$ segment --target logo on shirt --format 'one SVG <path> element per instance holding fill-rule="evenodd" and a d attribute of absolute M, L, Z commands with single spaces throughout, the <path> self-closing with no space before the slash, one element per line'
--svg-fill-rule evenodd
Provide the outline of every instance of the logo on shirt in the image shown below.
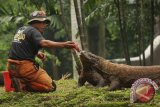
<path fill-rule="evenodd" d="M 14 42 L 20 42 L 25 39 L 25 34 L 23 33 L 24 29 L 22 30 L 17 30 L 19 31 L 15 34 L 14 38 Z"/>

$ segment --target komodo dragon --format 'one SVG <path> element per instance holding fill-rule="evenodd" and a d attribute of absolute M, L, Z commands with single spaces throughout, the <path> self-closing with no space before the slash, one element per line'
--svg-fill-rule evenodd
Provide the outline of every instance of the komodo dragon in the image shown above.
<path fill-rule="evenodd" d="M 102 77 L 102 75 L 97 72 L 96 71 L 92 66 L 88 65 L 90 63 L 86 64 L 88 63 L 85 63 L 85 61 L 80 60 L 79 55 L 75 52 L 77 51 L 72 51 L 76 64 L 76 68 L 78 72 L 79 76 L 78 81 L 78 87 L 82 86 L 87 82 L 94 86 L 98 88 L 99 87 L 105 86 L 107 85 L 107 81 Z"/>
<path fill-rule="evenodd" d="M 109 91 L 123 88 L 127 88 L 131 87 L 135 80 L 136 80 L 140 78 L 149 78 L 153 80 L 159 85 L 160 85 L 160 66 L 129 66 L 129 65 L 113 63 L 101 57 L 95 55 L 89 52 L 83 51 L 80 54 L 80 58 L 82 62 L 82 63 L 89 64 L 86 66 L 90 67 L 96 71 L 94 72 L 96 72 L 102 75 L 104 79 L 108 82 L 109 88 L 106 90 L 110 90 Z"/>

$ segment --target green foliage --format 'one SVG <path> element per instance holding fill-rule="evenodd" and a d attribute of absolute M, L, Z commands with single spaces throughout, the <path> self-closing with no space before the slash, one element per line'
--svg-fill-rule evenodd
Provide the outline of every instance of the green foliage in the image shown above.
<path fill-rule="evenodd" d="M 0 53 L 2 49 L 3 50 L 4 50 L 3 54 L 1 56 L 2 60 L 0 60 L 0 70 L 5 70 L 6 68 L 6 63 L 8 51 L 11 43 L 11 39 L 13 38 L 14 34 L 17 29 L 18 28 L 26 24 L 29 17 L 30 13 L 36 10 L 46 10 L 47 15 L 48 15 L 51 20 L 51 25 L 50 23 L 49 29 L 51 29 L 51 32 L 46 32 L 46 36 L 55 35 L 48 38 L 51 40 L 57 40 L 60 38 L 64 38 L 65 36 L 65 31 L 63 30 L 63 26 L 61 22 L 60 13 L 61 15 L 59 1 L 55 0 L 51 0 L 43 1 L 45 0 L 40 1 L 34 0 L 7 0 L 0 4 L 0 15 L 1 13 L 0 20 L 0 28 L 1 26 L 0 33 Z M 48 52 L 46 52 L 48 61 L 49 60 L 53 60 L 54 61 L 56 66 L 59 67 L 61 64 L 61 62 L 56 55 L 52 55 Z M 40 60 L 36 58 L 37 62 L 39 62 L 41 66 L 45 66 Z M 66 1 L 64 6 L 66 9 L 66 5 L 68 5 L 67 1 Z M 70 14 L 66 12 L 65 12 L 65 14 Z M 4 37 L 7 38 L 9 39 L 4 39 Z M 67 10 L 67 9 L 64 10 L 70 12 Z M 67 17 L 68 19 L 70 18 L 68 17 Z"/>
<path fill-rule="evenodd" d="M 61 63 L 58 58 L 57 56 L 53 55 L 52 55 L 48 52 L 44 50 L 44 52 L 43 52 L 46 56 L 46 58 L 42 63 L 41 58 L 40 60 L 37 56 L 35 60 L 37 61 L 35 62 L 38 62 L 39 63 L 41 67 L 44 67 L 48 65 L 43 64 L 46 62 L 44 61 L 53 60 L 54 63 L 55 61 L 56 66 L 60 66 L 61 64 Z"/>
<path fill-rule="evenodd" d="M 8 34 L 0 36 L 0 71 L 2 71 L 6 70 L 6 63 L 8 55 L 8 50 L 11 44 L 11 42 L 10 42 L 12 39 L 13 35 L 11 34 Z"/>
<path fill-rule="evenodd" d="M 122 46 L 122 42 L 120 34 L 119 20 L 118 17 L 118 10 L 116 5 L 114 1 L 116 0 L 106 0 L 108 1 L 102 0 L 93 0 L 89 1 L 89 0 L 85 3 L 84 7 L 86 18 L 86 22 L 91 26 L 93 26 L 100 22 L 100 21 L 105 22 L 106 28 L 106 42 L 107 58 L 111 58 L 124 57 L 123 49 Z M 150 38 L 152 34 L 151 29 L 152 28 L 151 21 L 152 23 L 151 14 L 151 5 L 150 0 L 143 1 L 143 3 L 138 5 L 139 14 L 136 13 L 138 12 L 136 9 L 136 4 L 129 4 L 128 0 L 123 0 L 128 2 L 124 3 L 123 3 L 125 10 L 125 15 L 124 13 L 125 19 L 125 21 L 126 35 L 128 39 L 129 50 L 130 56 L 135 56 L 139 55 L 140 52 L 137 47 L 138 47 L 138 41 L 140 34 L 140 27 L 139 27 L 136 25 L 142 23 L 142 35 L 144 38 L 143 42 L 144 48 L 142 51 L 148 46 L 151 41 L 150 42 Z M 158 16 L 159 14 L 160 4 L 159 1 L 155 0 L 155 16 Z M 102 16 L 106 19 L 104 20 L 98 20 L 100 19 L 99 16 Z M 141 16 L 143 16 L 141 21 Z M 119 0 L 120 2 L 122 1 L 120 0 Z M 141 14 L 140 12 L 141 10 Z"/>
<path fill-rule="evenodd" d="M 25 23 L 27 18 L 28 18 L 28 13 L 30 12 L 27 12 L 33 9 L 32 7 L 25 7 L 22 1 L 17 2 L 17 0 L 4 0 L 6 1 L 2 1 L 4 2 L 0 4 L 0 15 L 1 13 L 0 20 L 0 51 L 0 71 L 6 70 L 6 64 L 8 56 L 8 51 L 10 47 L 11 43 L 12 40 L 15 32 L 17 28 L 17 27 L 22 26 L 22 23 Z"/>
<path fill-rule="evenodd" d="M 74 80 L 58 80 L 60 81 L 56 81 L 57 86 L 57 90 L 55 92 L 43 93 L 32 93 L 28 92 L 24 93 L 18 92 L 19 93 L 13 92 L 8 92 L 10 93 L 4 92 L 4 88 L 0 88 L 0 95 L 1 93 L 0 102 L 0 107 L 5 107 L 3 106 L 10 107 L 29 107 L 57 107 L 55 106 L 62 107 L 157 107 L 160 105 L 159 100 L 159 93 L 158 91 L 155 97 L 151 102 L 142 104 L 138 103 L 133 103 L 135 104 L 130 103 L 129 94 L 130 96 L 130 91 L 129 89 L 114 91 L 110 92 L 106 91 L 106 87 L 102 88 L 95 88 L 91 86 L 84 86 L 80 88 L 77 88 L 76 83 Z"/>

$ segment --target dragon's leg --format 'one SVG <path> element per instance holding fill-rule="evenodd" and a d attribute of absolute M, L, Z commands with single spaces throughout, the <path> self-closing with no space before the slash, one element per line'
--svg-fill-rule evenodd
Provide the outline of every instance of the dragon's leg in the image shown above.
<path fill-rule="evenodd" d="M 108 89 L 106 90 L 110 91 L 114 90 L 118 88 L 119 88 L 120 84 L 119 79 L 117 77 L 113 76 L 112 76 L 108 79 L 110 79 L 111 83 Z"/>
<path fill-rule="evenodd" d="M 97 88 L 105 86 L 106 84 L 104 79 L 100 79 L 97 85 L 96 86 Z"/>
<path fill-rule="evenodd" d="M 78 87 L 80 87 L 84 85 L 86 81 L 86 79 L 82 76 L 81 75 L 78 79 Z"/>

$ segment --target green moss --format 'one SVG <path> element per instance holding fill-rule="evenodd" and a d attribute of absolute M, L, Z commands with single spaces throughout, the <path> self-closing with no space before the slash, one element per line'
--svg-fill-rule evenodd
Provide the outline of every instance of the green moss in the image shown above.
<path fill-rule="evenodd" d="M 17 92 L 19 93 L 12 92 L 8 92 L 10 93 L 5 92 L 3 87 L 0 88 L 0 96 L 1 94 L 0 101 L 0 107 L 47 107 L 94 107 L 159 107 L 160 105 L 159 100 L 160 96 L 158 91 L 155 97 L 151 102 L 143 104 L 137 103 L 131 104 L 130 101 L 130 90 L 128 89 L 123 90 L 113 91 L 110 92 L 106 91 L 106 87 L 102 88 L 95 88 L 91 86 L 85 86 L 78 88 L 77 87 L 76 81 L 72 80 L 58 80 L 60 81 L 56 81 L 57 87 L 57 91 L 48 93 L 31 93 L 29 92 L 25 93 Z"/>

